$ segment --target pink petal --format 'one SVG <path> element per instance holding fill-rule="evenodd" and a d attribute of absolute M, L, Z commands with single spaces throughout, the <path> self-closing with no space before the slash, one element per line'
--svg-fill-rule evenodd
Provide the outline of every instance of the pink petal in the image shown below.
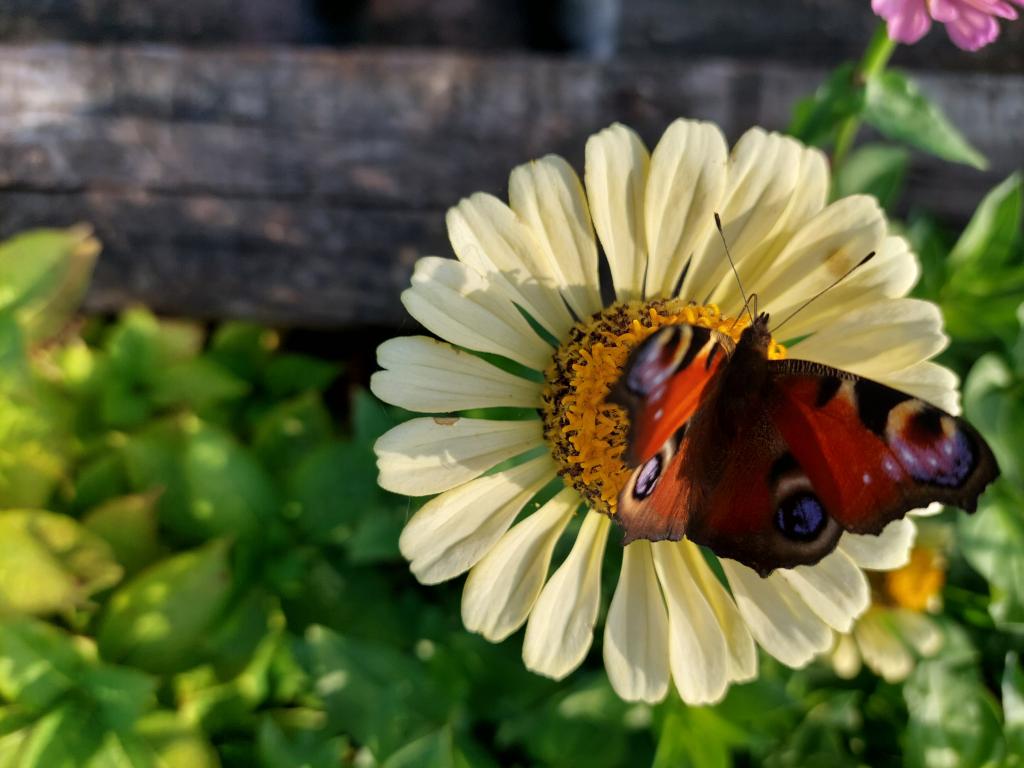
<path fill-rule="evenodd" d="M 888 33 L 890 38 L 901 43 L 910 44 L 917 42 L 926 34 L 930 27 L 931 21 L 927 11 L 925 0 L 872 0 L 872 8 L 875 13 L 885 19 L 888 23 Z"/>
<path fill-rule="evenodd" d="M 976 51 L 994 41 L 999 36 L 999 26 L 994 17 L 975 10 L 962 8 L 958 19 L 947 23 L 946 28 L 948 34 L 953 43 L 962 49 L 970 51 Z"/>
<path fill-rule="evenodd" d="M 965 3 L 961 0 L 932 0 L 929 4 L 929 9 L 932 17 L 937 21 L 944 23 L 948 23 L 956 21 L 960 18 L 961 11 L 965 8 Z"/>

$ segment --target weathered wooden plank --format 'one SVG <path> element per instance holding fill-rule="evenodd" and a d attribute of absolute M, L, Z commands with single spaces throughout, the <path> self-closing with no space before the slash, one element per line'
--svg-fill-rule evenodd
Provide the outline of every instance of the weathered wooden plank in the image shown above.
<path fill-rule="evenodd" d="M 155 193 L 103 191 L 48 193 L 2 190 L 0 196 L 4 233 L 47 223 L 94 222 L 104 247 L 86 305 L 94 312 L 111 312 L 140 303 L 162 313 L 207 318 L 242 317 L 282 326 L 399 326 L 410 323 L 396 297 L 407 284 L 414 261 L 422 255 L 447 252 L 442 211 L 393 211 L 297 201 L 214 197 L 202 194 L 179 195 Z"/>
<path fill-rule="evenodd" d="M 31 225 L 92 221 L 107 247 L 90 300 L 92 308 L 109 310 L 135 299 L 169 312 L 253 317 L 281 324 L 397 324 L 404 315 L 396 299 L 418 254 L 444 252 L 443 209 L 479 188 L 502 195 L 510 167 L 546 152 L 559 152 L 580 169 L 585 137 L 616 119 L 632 125 L 650 142 L 679 114 L 712 119 L 733 139 L 752 124 L 783 128 L 792 102 L 818 83 L 824 71 L 771 64 L 651 59 L 602 63 L 540 57 L 467 55 L 372 50 L 203 52 L 174 48 L 0 47 L 0 234 Z M 920 79 L 993 162 L 988 174 L 919 157 L 907 199 L 962 221 L 988 188 L 1024 158 L 1024 134 L 1010 127 L 1024 124 L 1024 78 L 1017 76 L 921 74 Z"/>
<path fill-rule="evenodd" d="M 151 42 L 178 44 L 294 44 L 357 43 L 375 45 L 430 46 L 477 50 L 511 49 L 570 50 L 600 54 L 616 49 L 623 55 L 721 56 L 829 65 L 860 54 L 877 21 L 867 0 L 735 0 L 715 4 L 700 0 L 474 0 L 289 0 L 6 0 L 0 4 L 0 41 L 19 42 L 58 40 L 96 43 Z M 896 63 L 917 67 L 1024 72 L 1024 23 L 1004 23 L 1001 40 L 975 54 L 957 50 L 938 26 L 922 43 L 898 50 Z"/>
<path fill-rule="evenodd" d="M 265 43 L 295 43 L 312 40 L 319 18 L 313 0 L 282 2 L 278 0 L 109 0 L 5 0 L 0 6 L 0 40 L 13 41 L 63 40 L 85 42 L 115 42 L 138 41 L 206 44 L 232 42 Z M 338 5 L 356 7 L 361 3 L 351 2 Z"/>
<path fill-rule="evenodd" d="M 733 0 L 711 3 L 701 0 L 630 0 L 624 2 L 620 19 L 619 50 L 624 55 L 722 56 L 829 64 L 851 58 L 859 58 L 879 19 L 872 13 L 869 0 Z M 970 53 L 959 50 L 949 40 L 942 26 L 935 25 L 927 37 L 914 46 L 900 46 L 893 62 L 899 66 L 1024 73 L 1024 21 L 1002 23 L 1002 34 L 998 41 L 978 52 Z"/>

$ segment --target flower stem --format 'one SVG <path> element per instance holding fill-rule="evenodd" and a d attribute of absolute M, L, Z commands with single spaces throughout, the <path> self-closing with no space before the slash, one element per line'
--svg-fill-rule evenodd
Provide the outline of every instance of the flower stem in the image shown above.
<path fill-rule="evenodd" d="M 896 47 L 897 43 L 888 37 L 886 23 L 882 22 L 876 29 L 865 53 L 852 76 L 858 84 L 862 84 L 883 72 Z M 848 117 L 839 127 L 832 159 L 833 173 L 840 167 L 852 147 L 861 123 L 859 115 Z"/>

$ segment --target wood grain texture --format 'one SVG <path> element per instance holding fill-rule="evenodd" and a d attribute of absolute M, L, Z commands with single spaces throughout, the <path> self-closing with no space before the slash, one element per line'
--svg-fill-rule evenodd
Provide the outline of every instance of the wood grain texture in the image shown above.
<path fill-rule="evenodd" d="M 335 52 L 286 50 L 210 51 L 141 46 L 96 48 L 55 46 L 0 47 L 0 234 L 32 226 L 91 221 L 106 246 L 88 303 L 104 312 L 138 301 L 164 312 L 216 317 L 244 316 L 284 325 L 336 326 L 409 324 L 398 299 L 417 256 L 447 252 L 442 212 L 461 197 L 482 189 L 504 197 L 508 171 L 517 164 L 549 152 L 562 153 L 580 170 L 585 137 L 616 119 L 634 126 L 651 145 L 673 118 L 683 115 L 715 120 L 733 141 L 752 124 L 783 128 L 793 101 L 819 83 L 825 72 L 812 68 L 712 59 L 684 62 L 660 59 L 618 60 L 604 64 L 570 59 L 376 50 Z M 993 162 L 987 173 L 916 157 L 906 199 L 961 222 L 988 188 L 1018 165 L 1024 154 L 1024 133 L 1006 127 L 1024 125 L 1024 79 L 1018 76 L 920 73 L 918 79 Z"/>
<path fill-rule="evenodd" d="M 185 45 L 280 44 L 348 44 L 425 46 L 471 50 L 572 50 L 600 54 L 616 49 L 623 55 L 667 55 L 690 58 L 709 55 L 827 65 L 859 56 L 877 21 L 868 0 L 733 0 L 715 3 L 704 0 L 345 0 L 4 0 L 0 5 L 0 42 L 64 41 L 98 43 L 148 42 Z M 962 52 L 950 43 L 940 24 L 920 43 L 898 49 L 897 65 L 964 70 L 1024 73 L 1024 23 L 1003 22 L 1001 39 L 977 53 Z"/>
<path fill-rule="evenodd" d="M 620 17 L 619 52 L 624 55 L 723 56 L 833 65 L 844 60 L 859 58 L 880 19 L 872 13 L 869 0 L 729 0 L 725 3 L 702 0 L 624 0 Z M 892 64 L 899 66 L 1024 73 L 1024 22 L 1002 21 L 1000 39 L 978 52 L 965 52 L 953 46 L 941 24 L 934 24 L 929 34 L 915 46 L 899 46 Z"/>

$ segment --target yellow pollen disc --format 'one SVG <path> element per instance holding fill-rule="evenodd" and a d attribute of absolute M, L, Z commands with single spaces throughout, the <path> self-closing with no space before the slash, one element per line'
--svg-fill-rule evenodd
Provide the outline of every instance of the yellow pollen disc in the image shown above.
<path fill-rule="evenodd" d="M 875 591 L 881 593 L 881 602 L 918 612 L 937 609 L 946 576 L 945 561 L 941 554 L 929 547 L 915 547 L 912 551 L 908 563 L 901 568 L 880 574 L 875 578 L 882 577 L 882 583 L 876 585 Z"/>
<path fill-rule="evenodd" d="M 629 425 L 627 412 L 618 405 L 606 402 L 606 398 L 621 376 L 631 351 L 659 328 L 675 324 L 699 325 L 725 334 L 738 341 L 741 333 L 750 324 L 748 317 L 734 318 L 723 315 L 716 305 L 699 305 L 674 299 L 614 304 L 573 328 L 546 371 L 543 404 L 545 435 L 564 481 L 579 492 L 594 509 L 611 515 L 615 513 L 618 495 L 633 471 L 622 460 Z M 785 347 L 774 342 L 769 349 L 769 357 L 776 360 L 785 357 Z"/>

